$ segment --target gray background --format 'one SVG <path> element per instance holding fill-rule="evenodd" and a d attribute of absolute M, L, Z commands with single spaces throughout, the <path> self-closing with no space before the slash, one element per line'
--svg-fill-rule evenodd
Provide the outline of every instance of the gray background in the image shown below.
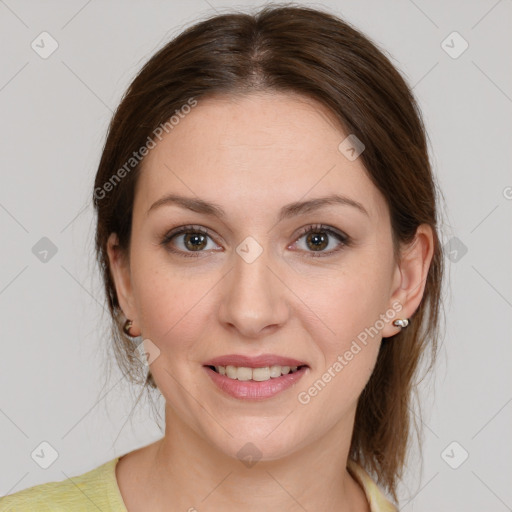
<path fill-rule="evenodd" d="M 259 4 L 216 0 L 128 2 L 99 0 L 58 2 L 0 1 L 1 65 L 0 69 L 1 149 L 0 227 L 3 250 L 0 271 L 0 306 L 2 345 L 0 364 L 0 496 L 37 484 L 80 474 L 106 461 L 162 437 L 147 402 L 133 408 L 136 396 L 113 366 L 111 379 L 106 381 L 107 363 L 113 359 L 106 347 L 104 301 L 93 254 L 94 220 L 90 197 L 107 125 L 126 87 L 149 56 L 195 19 L 236 6 L 246 10 Z M 389 54 L 414 88 L 429 132 L 434 169 L 446 200 L 442 230 L 443 244 L 448 244 L 445 337 L 435 374 L 420 387 L 425 408 L 424 423 L 423 467 L 415 450 L 401 486 L 402 511 L 512 511 L 512 460 L 511 311 L 512 306 L 511 249 L 512 178 L 510 168 L 512 94 L 511 39 L 512 4 L 511 0 L 453 1 L 332 1 L 321 4 L 354 24 Z M 58 42 L 58 49 L 44 60 L 30 45 L 45 30 Z M 52 454 L 52 449 L 41 442 L 50 443 L 58 457 L 46 470 L 36 453 Z M 40 253 L 47 245 L 50 239 L 58 252 Z M 465 42 L 451 33 L 457 31 L 470 46 L 459 56 Z"/>

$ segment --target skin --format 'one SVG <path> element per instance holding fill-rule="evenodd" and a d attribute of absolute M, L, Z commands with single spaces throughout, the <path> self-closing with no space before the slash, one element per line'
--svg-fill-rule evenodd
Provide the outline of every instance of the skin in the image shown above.
<path fill-rule="evenodd" d="M 151 364 L 151 372 L 166 401 L 166 430 L 163 439 L 123 456 L 117 466 L 118 483 L 128 510 L 272 511 L 339 510 L 358 512 L 370 511 L 363 491 L 346 469 L 357 401 L 373 370 L 382 338 L 395 335 L 401 328 L 391 325 L 395 318 L 409 318 L 419 305 L 434 247 L 430 226 L 419 226 L 415 241 L 404 249 L 400 266 L 393 259 L 389 211 L 383 197 L 368 177 L 360 158 L 350 162 L 337 148 L 346 135 L 325 108 L 314 101 L 294 94 L 254 93 L 243 96 L 203 98 L 146 157 L 136 190 L 129 260 L 119 249 L 115 233 L 109 238 L 108 253 L 121 309 L 133 322 L 131 333 L 150 340 L 161 352 Z M 265 401 L 245 401 L 226 396 L 211 382 L 202 365 L 210 358 L 231 353 L 254 355 L 269 353 L 293 357 L 310 365 L 302 379 L 289 389 Z M 308 390 L 351 345 L 358 335 L 396 304 L 402 308 L 306 406 L 298 401 L 298 393 Z M 332 205 L 277 222 L 277 213 L 285 204 L 326 196 L 337 192 L 363 204 L 368 216 L 351 206 Z M 167 245 L 183 252 L 175 255 L 160 243 L 171 229 L 189 224 L 200 225 L 212 233 L 198 257 L 185 257 L 183 253 L 197 255 L 179 234 Z M 170 204 L 148 211 L 153 203 L 169 192 L 216 203 L 226 211 L 225 220 Z M 299 228 L 322 223 L 349 236 L 352 242 L 344 246 L 331 234 L 323 251 L 340 250 L 321 257 Z M 238 255 L 235 248 L 249 235 L 257 241 L 264 252 L 250 264 Z M 236 453 L 250 440 L 262 454 L 251 468 L 242 463 Z"/>

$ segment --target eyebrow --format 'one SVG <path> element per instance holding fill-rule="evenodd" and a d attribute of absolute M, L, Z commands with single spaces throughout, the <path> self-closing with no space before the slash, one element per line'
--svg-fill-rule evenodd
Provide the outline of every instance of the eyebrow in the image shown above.
<path fill-rule="evenodd" d="M 327 196 L 304 201 L 299 201 L 288 204 L 281 208 L 278 217 L 278 222 L 292 217 L 311 212 L 326 206 L 333 205 L 351 206 L 359 211 L 369 217 L 369 214 L 362 204 L 346 196 L 337 194 Z M 173 194 L 168 194 L 154 202 L 148 210 L 147 214 L 156 209 L 165 205 L 177 205 L 198 213 L 217 217 L 220 219 L 226 219 L 226 212 L 217 204 L 200 199 Z"/>

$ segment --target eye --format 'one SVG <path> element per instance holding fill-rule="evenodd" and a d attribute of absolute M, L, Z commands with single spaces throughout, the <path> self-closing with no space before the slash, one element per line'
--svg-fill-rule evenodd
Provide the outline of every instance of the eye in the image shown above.
<path fill-rule="evenodd" d="M 328 256 L 341 250 L 345 246 L 350 245 L 350 238 L 345 234 L 327 226 L 321 225 L 314 225 L 303 228 L 301 236 L 293 245 L 302 245 L 301 249 L 307 252 L 319 254 L 310 254 L 313 256 Z M 298 243 L 303 239 L 304 239 L 304 243 Z"/>
<path fill-rule="evenodd" d="M 176 253 L 188 257 L 196 257 L 200 255 L 196 253 L 204 252 L 207 250 L 215 250 L 216 244 L 212 247 L 210 246 L 209 241 L 213 241 L 208 231 L 201 227 L 190 225 L 188 226 L 183 226 L 168 233 L 164 236 L 161 242 L 170 252 Z"/>
<path fill-rule="evenodd" d="M 219 246 L 214 243 L 209 231 L 201 226 L 188 225 L 182 226 L 171 231 L 162 238 L 161 243 L 168 251 L 187 257 L 199 257 L 201 253 L 212 250 L 215 251 L 219 250 Z M 314 257 L 331 255 L 350 245 L 351 239 L 346 235 L 331 227 L 323 225 L 314 225 L 303 228 L 300 236 L 292 246 L 299 245 L 300 249 Z M 304 244 L 299 243 L 304 238 Z"/>

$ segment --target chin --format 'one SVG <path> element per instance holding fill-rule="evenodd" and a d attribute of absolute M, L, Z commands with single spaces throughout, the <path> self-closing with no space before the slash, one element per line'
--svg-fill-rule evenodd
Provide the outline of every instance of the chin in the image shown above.
<path fill-rule="evenodd" d="M 265 429 L 259 428 L 255 429 L 251 424 L 251 420 L 248 420 L 246 426 L 242 425 L 237 425 L 236 431 L 234 426 L 228 425 L 224 425 L 227 431 L 232 433 L 234 437 L 228 436 L 223 430 L 220 439 L 213 439 L 211 436 L 212 432 L 209 432 L 209 437 L 205 439 L 209 444 L 215 446 L 221 452 L 227 456 L 239 460 L 249 468 L 257 462 L 273 461 L 285 458 L 295 452 L 304 444 L 306 444 L 304 440 L 297 440 L 291 435 L 290 426 L 285 429 L 281 430 L 275 428 L 279 422 L 267 422 Z"/>

